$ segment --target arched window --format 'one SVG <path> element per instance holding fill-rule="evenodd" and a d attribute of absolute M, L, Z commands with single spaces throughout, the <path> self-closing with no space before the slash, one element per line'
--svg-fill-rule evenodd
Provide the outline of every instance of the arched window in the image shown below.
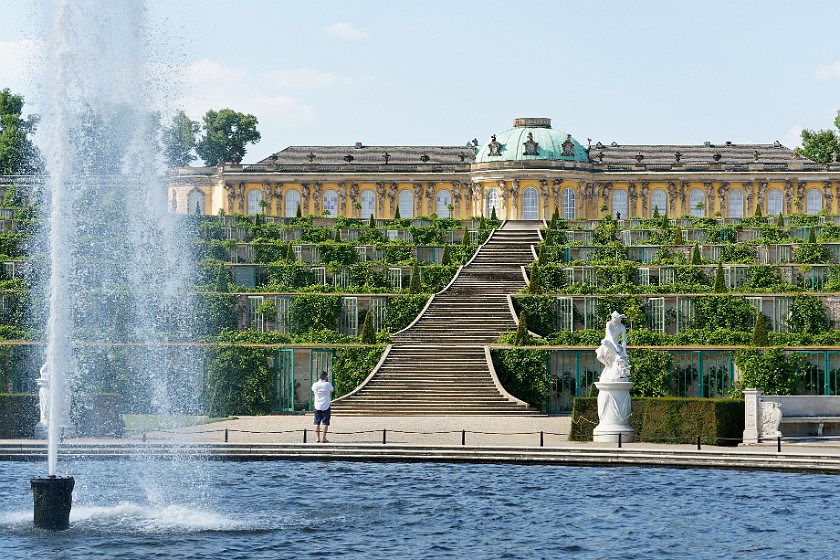
<path fill-rule="evenodd" d="M 522 216 L 522 220 L 538 220 L 538 211 L 539 195 L 537 189 L 533 187 L 528 187 L 523 192 L 522 199 L 523 203 Z"/>
<path fill-rule="evenodd" d="M 398 204 L 400 216 L 402 218 L 412 218 L 414 213 L 414 196 L 412 191 L 408 189 L 400 191 L 399 198 L 399 204 Z"/>
<path fill-rule="evenodd" d="M 704 192 L 698 189 L 696 189 L 690 193 L 689 202 L 689 211 L 691 216 L 697 217 L 701 217 L 705 216 L 706 199 Z"/>
<path fill-rule="evenodd" d="M 260 202 L 263 198 L 262 192 L 258 189 L 254 189 L 249 192 L 247 196 L 247 215 L 253 215 L 261 213 L 262 209 L 260 206 Z"/>
<path fill-rule="evenodd" d="M 285 193 L 284 199 L 285 217 L 296 217 L 299 208 L 303 214 L 303 210 L 301 207 L 301 196 L 299 192 L 295 190 L 290 190 Z"/>
<path fill-rule="evenodd" d="M 336 217 L 338 213 L 338 195 L 337 191 L 333 190 L 328 190 L 323 193 L 323 210 L 325 214 L 331 217 Z"/>
<path fill-rule="evenodd" d="M 818 214 L 822 210 L 823 204 L 823 198 L 822 193 L 817 190 L 813 189 L 807 192 L 806 199 L 806 214 Z"/>
<path fill-rule="evenodd" d="M 191 214 L 203 214 L 204 212 L 205 199 L 204 195 L 200 190 L 194 190 L 188 194 L 188 205 L 187 212 Z"/>
<path fill-rule="evenodd" d="M 495 209 L 497 218 L 502 219 L 499 215 L 499 193 L 496 188 L 492 188 L 487 191 L 486 196 L 486 216 L 491 218 L 493 211 L 491 210 Z"/>
<path fill-rule="evenodd" d="M 743 218 L 744 214 L 744 196 L 742 191 L 738 190 L 734 190 L 730 192 L 728 202 L 728 218 Z"/>
<path fill-rule="evenodd" d="M 564 219 L 575 219 L 576 215 L 576 199 L 574 190 L 570 188 L 565 188 L 562 194 L 562 214 Z"/>
<path fill-rule="evenodd" d="M 376 215 L 376 195 L 371 189 L 362 191 L 360 199 L 361 209 L 361 213 L 360 217 L 366 219 Z"/>
<path fill-rule="evenodd" d="M 451 194 L 449 190 L 444 189 L 437 192 L 435 200 L 436 200 L 435 211 L 439 218 L 446 218 L 450 217 L 449 205 L 451 204 Z"/>
<path fill-rule="evenodd" d="M 783 213 L 782 191 L 776 189 L 768 191 L 767 198 L 767 212 L 768 216 L 777 216 Z"/>
<path fill-rule="evenodd" d="M 664 216 L 667 215 L 667 197 L 665 189 L 657 189 L 652 192 L 650 199 L 651 207 L 651 217 L 656 213 L 660 216 Z"/>
<path fill-rule="evenodd" d="M 624 219 L 628 218 L 628 209 L 627 192 L 623 190 L 615 190 L 612 194 L 612 216 L 618 219 Z"/>

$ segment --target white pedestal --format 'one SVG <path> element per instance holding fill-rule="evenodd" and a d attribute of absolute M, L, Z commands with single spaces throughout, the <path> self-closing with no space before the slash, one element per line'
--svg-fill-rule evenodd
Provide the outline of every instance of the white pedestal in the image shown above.
<path fill-rule="evenodd" d="M 612 381 L 608 382 L 596 382 L 595 386 L 599 389 L 598 402 L 599 423 L 593 431 L 593 442 L 617 442 L 620 434 L 622 443 L 629 443 L 635 441 L 635 433 L 629 422 L 631 411 L 630 389 L 635 385 L 629 381 Z"/>

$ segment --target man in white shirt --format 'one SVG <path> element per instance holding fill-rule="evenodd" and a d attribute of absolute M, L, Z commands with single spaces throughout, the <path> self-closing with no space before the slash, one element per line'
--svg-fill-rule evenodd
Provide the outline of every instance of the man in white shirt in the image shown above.
<path fill-rule="evenodd" d="M 327 380 L 328 378 L 326 371 L 322 371 L 319 377 L 319 381 L 313 384 L 312 389 L 314 396 L 314 408 L 315 415 L 314 420 L 317 443 L 327 443 L 327 434 L 330 423 L 331 409 L 330 411 L 331 394 L 334 390 L 333 385 Z M 321 427 L 323 424 L 323 440 L 321 434 Z"/>

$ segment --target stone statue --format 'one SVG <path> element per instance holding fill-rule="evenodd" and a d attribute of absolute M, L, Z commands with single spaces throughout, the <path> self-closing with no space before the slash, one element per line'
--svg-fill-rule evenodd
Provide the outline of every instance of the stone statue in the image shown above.
<path fill-rule="evenodd" d="M 599 381 L 594 384 L 599 391 L 597 399 L 599 423 L 593 430 L 593 439 L 597 442 L 611 442 L 615 441 L 632 442 L 635 438 L 635 433 L 629 422 L 631 411 L 631 401 L 629 392 L 633 385 L 629 380 L 630 370 L 626 346 L 626 329 L 622 323 L 623 314 L 613 311 L 606 325 L 605 335 L 596 351 L 596 357 L 604 366 Z"/>
<path fill-rule="evenodd" d="M 49 392 L 49 387 L 50 377 L 48 364 L 46 363 L 40 367 L 40 377 L 35 381 L 39 388 L 38 392 L 39 396 L 40 418 L 39 424 L 45 428 L 48 426 L 49 412 L 49 401 L 50 397 Z"/>
<path fill-rule="evenodd" d="M 596 358 L 605 366 L 600 377 L 600 382 L 625 381 L 629 378 L 630 368 L 627 355 L 626 344 L 626 329 L 622 322 L 623 314 L 613 311 L 606 325 L 605 337 L 596 351 Z"/>

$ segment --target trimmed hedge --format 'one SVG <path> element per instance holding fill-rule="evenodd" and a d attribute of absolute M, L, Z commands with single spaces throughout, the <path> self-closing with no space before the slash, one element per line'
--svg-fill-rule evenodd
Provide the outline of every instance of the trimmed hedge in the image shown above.
<path fill-rule="evenodd" d="M 95 393 L 75 396 L 72 403 L 71 418 L 74 429 L 73 435 L 77 437 L 122 437 L 124 426 L 119 404 L 120 396 L 112 393 Z M 34 438 L 36 425 L 39 420 L 39 399 L 37 394 L 0 394 L 0 439 L 25 438 Z"/>
<path fill-rule="evenodd" d="M 666 398 L 632 398 L 631 403 L 631 411 L 630 423 L 635 431 L 639 441 L 654 443 L 693 443 L 699 434 L 703 443 L 707 445 L 737 445 L 741 440 L 744 428 L 744 401 L 727 399 Z M 573 406 L 570 441 L 592 441 L 592 432 L 599 422 L 597 408 L 597 398 L 575 398 Z"/>

